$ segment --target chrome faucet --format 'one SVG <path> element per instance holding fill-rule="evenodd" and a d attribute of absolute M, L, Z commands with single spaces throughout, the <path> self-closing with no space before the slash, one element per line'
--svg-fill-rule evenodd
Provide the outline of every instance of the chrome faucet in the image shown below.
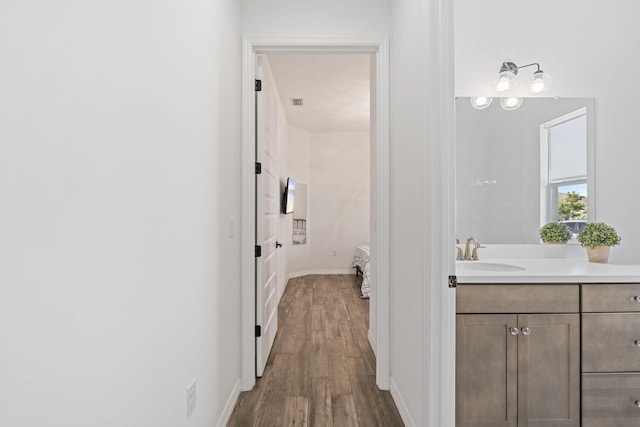
<path fill-rule="evenodd" d="M 477 250 L 481 247 L 479 242 L 475 237 L 471 237 L 466 240 L 465 249 L 463 257 L 464 260 L 479 260 Z M 470 252 L 470 244 L 473 240 L 474 244 L 474 248 Z"/>

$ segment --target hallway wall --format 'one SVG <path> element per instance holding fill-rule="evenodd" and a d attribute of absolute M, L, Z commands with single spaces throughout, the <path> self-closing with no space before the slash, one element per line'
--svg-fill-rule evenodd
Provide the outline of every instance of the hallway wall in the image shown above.
<path fill-rule="evenodd" d="M 421 418 L 426 398 L 423 391 L 422 378 L 418 373 L 426 356 L 422 339 L 423 330 L 424 296 L 427 280 L 427 253 L 428 237 L 425 223 L 428 215 L 425 197 L 428 172 L 425 163 L 427 150 L 426 104 L 422 95 L 426 93 L 426 72 L 425 19 L 426 3 L 420 0 L 404 0 L 394 4 L 392 19 L 393 30 L 391 40 L 392 61 L 391 66 L 391 191 L 390 202 L 391 216 L 390 245 L 392 293 L 391 304 L 391 390 L 394 397 L 401 395 L 405 411 L 410 417 L 404 421 L 408 426 L 423 426 L 428 424 Z"/>
<path fill-rule="evenodd" d="M 238 221 L 240 217 L 240 6 L 236 0 L 197 0 L 189 2 L 135 0 L 100 2 L 31 0 L 0 3 L 0 271 L 0 425 L 16 427 L 49 426 L 214 426 L 224 417 L 225 405 L 238 389 L 240 374 L 240 258 Z M 197 406 L 189 421 L 186 416 L 186 388 L 195 377 L 197 381 Z"/>

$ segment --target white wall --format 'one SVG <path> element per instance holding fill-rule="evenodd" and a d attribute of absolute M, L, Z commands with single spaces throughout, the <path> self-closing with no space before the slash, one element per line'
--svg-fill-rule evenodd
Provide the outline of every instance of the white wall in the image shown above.
<path fill-rule="evenodd" d="M 640 156 L 640 129 L 637 125 L 635 95 L 640 93 L 640 83 L 633 72 L 617 71 L 612 74 L 610 64 L 621 64 L 624 70 L 635 70 L 640 68 L 640 57 L 632 53 L 639 49 L 640 31 L 637 25 L 637 18 L 640 14 L 640 3 L 623 0 L 589 3 L 578 0 L 563 1 L 541 0 L 533 7 L 524 4 L 521 8 L 506 0 L 455 0 L 456 80 L 456 95 L 463 96 L 486 93 L 502 61 L 508 58 L 519 64 L 539 62 L 544 70 L 552 74 L 554 82 L 549 96 L 578 97 L 596 97 L 595 141 L 596 145 L 596 208 L 597 220 L 606 222 L 614 226 L 622 236 L 622 244 L 611 251 L 611 262 L 640 263 L 640 254 L 635 248 L 635 243 L 640 240 L 640 230 L 637 226 L 636 214 L 640 209 L 640 199 L 634 196 L 626 197 L 640 177 L 637 161 Z M 526 68 L 522 73 L 524 77 L 530 76 Z"/>
<path fill-rule="evenodd" d="M 309 192 L 307 209 L 308 217 L 308 228 L 307 245 L 291 245 L 288 252 L 289 256 L 288 273 L 293 276 L 309 273 L 354 273 L 351 264 L 355 248 L 361 244 L 369 244 L 370 202 L 370 177 L 369 155 L 370 147 L 369 132 L 355 131 L 325 132 L 311 132 L 290 126 L 290 135 L 288 161 L 289 174 L 299 183 L 306 183 Z"/>
<path fill-rule="evenodd" d="M 314 219 L 310 211 L 310 202 L 309 200 L 313 193 L 312 189 L 309 185 L 311 181 L 311 132 L 294 126 L 289 126 L 288 131 L 288 149 L 286 153 L 287 161 L 287 173 L 299 183 L 307 184 L 307 224 L 311 225 Z M 287 271 L 287 275 L 297 275 L 294 273 L 302 273 L 309 270 L 308 260 L 312 255 L 312 241 L 309 237 L 310 228 L 308 226 L 307 233 L 307 244 L 301 245 L 291 245 L 291 239 L 286 243 L 290 244 L 287 254 L 288 258 Z M 296 195 L 296 203 L 298 199 Z"/>
<path fill-rule="evenodd" d="M 309 205 L 312 223 L 310 219 L 309 243 L 311 250 L 311 256 L 308 260 L 308 270 L 322 270 L 352 272 L 351 265 L 355 248 L 361 244 L 369 244 L 370 200 L 369 132 L 312 132 L 311 137 L 311 180 L 309 188 L 312 192 Z"/>
<path fill-rule="evenodd" d="M 406 414 L 405 424 L 418 426 L 427 425 L 422 418 L 422 408 L 425 403 L 422 378 L 418 371 L 423 365 L 425 355 L 421 338 L 423 333 L 424 292 L 427 281 L 425 267 L 427 236 L 424 225 L 426 216 L 425 183 L 428 172 L 425 162 L 427 138 L 426 120 L 427 114 L 425 101 L 426 49 L 424 42 L 426 34 L 425 20 L 426 3 L 419 0 L 405 0 L 393 2 L 391 45 L 391 128 L 390 165 L 391 185 L 390 208 L 391 222 L 390 226 L 391 322 L 391 390 L 395 398 L 403 402 Z"/>
<path fill-rule="evenodd" d="M 211 426 L 223 421 L 223 412 L 240 379 L 240 256 L 237 221 L 240 217 L 240 57 L 239 8 L 236 0 L 179 2 L 138 0 L 95 2 L 3 2 L 0 8 L 0 222 L 0 426 L 186 426 L 186 386 L 197 377 L 198 405 L 188 425 Z"/>
<path fill-rule="evenodd" d="M 242 0 L 242 31 L 247 34 L 274 35 L 343 35 L 358 36 L 387 34 L 389 29 L 389 0 L 351 0 L 347 2 L 340 0 L 309 0 L 302 2 L 295 0 Z"/>

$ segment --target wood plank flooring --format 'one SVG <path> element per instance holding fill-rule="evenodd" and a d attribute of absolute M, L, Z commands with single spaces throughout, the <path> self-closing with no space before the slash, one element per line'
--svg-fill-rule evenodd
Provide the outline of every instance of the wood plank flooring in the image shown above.
<path fill-rule="evenodd" d="M 258 379 L 253 390 L 241 393 L 228 425 L 234 427 L 320 426 L 324 427 L 361 426 L 404 426 L 389 392 L 379 390 L 375 383 L 375 357 L 367 340 L 368 326 L 369 300 L 359 299 L 360 279 L 353 275 L 310 275 L 290 280 L 279 305 L 279 329 L 263 377 Z"/>

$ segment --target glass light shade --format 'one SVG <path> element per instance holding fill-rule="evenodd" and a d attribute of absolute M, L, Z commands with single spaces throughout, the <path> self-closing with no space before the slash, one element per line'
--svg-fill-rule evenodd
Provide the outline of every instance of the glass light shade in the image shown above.
<path fill-rule="evenodd" d="M 503 109 L 509 111 L 515 110 L 519 108 L 522 104 L 523 102 L 523 98 L 511 97 L 500 98 L 500 104 Z"/>
<path fill-rule="evenodd" d="M 495 83 L 495 89 L 497 92 L 504 93 L 509 91 L 513 89 L 516 85 L 516 77 L 515 73 L 509 70 L 499 72 L 498 77 Z"/>
<path fill-rule="evenodd" d="M 535 72 L 531 81 L 529 85 L 529 92 L 534 95 L 538 95 L 546 93 L 550 89 L 552 81 L 551 76 L 541 70 Z"/>
<path fill-rule="evenodd" d="M 479 96 L 477 97 L 472 97 L 470 98 L 470 102 L 471 104 L 474 108 L 479 110 L 487 108 L 492 103 L 493 97 Z"/>

